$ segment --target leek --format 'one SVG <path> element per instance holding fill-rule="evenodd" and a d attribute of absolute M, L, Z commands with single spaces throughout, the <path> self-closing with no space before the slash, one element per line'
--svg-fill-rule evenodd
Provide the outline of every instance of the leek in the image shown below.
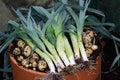
<path fill-rule="evenodd" d="M 77 28 L 77 35 L 78 45 L 80 49 L 81 55 L 83 59 L 83 61 L 88 61 L 88 60 L 85 50 L 82 39 L 83 29 L 85 20 L 87 16 L 86 17 L 86 12 L 89 4 L 90 2 L 90 0 L 85 0 L 87 1 L 83 0 L 79 0 L 79 3 L 80 7 L 81 7 L 85 9 L 80 9 L 79 16 L 75 15 L 77 14 L 71 9 L 73 8 L 67 7 L 66 7 L 68 11 L 75 21 Z M 64 0 L 61 1 L 65 4 L 67 4 L 67 0 L 62 1 Z"/>
<path fill-rule="evenodd" d="M 60 33 L 62 30 L 63 29 L 63 24 L 60 23 L 60 25 L 58 25 L 57 19 L 59 15 L 57 14 L 55 18 L 56 20 L 53 21 L 53 23 L 52 23 L 52 27 L 54 29 L 54 32 L 57 39 L 56 39 L 56 49 L 57 49 L 58 53 L 65 65 L 65 66 L 69 66 L 70 65 L 70 63 L 65 52 L 65 50 L 64 50 L 64 39 L 63 39 L 63 34 Z M 59 34 L 60 33 L 60 34 Z"/>
<path fill-rule="evenodd" d="M 75 65 L 75 61 L 73 52 L 68 40 L 65 35 L 64 37 L 63 35 L 64 42 L 65 52 L 68 53 L 67 56 L 70 62 L 70 65 Z"/>
<path fill-rule="evenodd" d="M 69 31 L 71 32 L 69 34 L 70 35 L 70 38 L 72 43 L 72 46 L 73 46 L 74 56 L 75 57 L 75 60 L 79 60 L 82 57 L 80 56 L 79 46 L 78 46 L 78 40 L 77 40 L 77 36 L 75 31 L 75 26 L 72 25 L 69 26 Z M 71 28 L 70 27 L 71 27 Z M 72 28 L 72 29 L 71 29 Z"/>
<path fill-rule="evenodd" d="M 56 21 L 53 21 L 53 23 L 52 23 L 52 28 L 54 29 L 54 32 L 55 32 L 56 37 L 58 39 L 54 40 L 54 41 L 56 41 L 56 49 L 57 49 L 57 51 L 58 51 L 59 55 L 63 61 L 66 66 L 70 65 L 70 62 L 71 62 L 71 64 L 75 64 L 75 61 L 74 61 L 74 56 L 73 56 L 73 53 L 71 49 L 71 53 L 68 53 L 68 50 L 66 52 L 67 52 L 67 54 L 65 52 L 64 48 L 65 46 L 64 46 L 65 44 L 64 44 L 63 40 L 64 41 L 63 39 L 61 39 L 62 37 L 58 37 L 59 35 L 58 34 L 59 34 L 60 31 L 62 31 L 62 29 L 63 27 L 60 26 L 59 27 L 55 25 L 58 24 Z M 42 15 L 46 16 L 48 18 L 48 21 L 51 18 L 52 15 L 50 17 L 50 14 L 46 10 L 40 7 L 38 8 L 37 7 L 34 7 L 35 10 Z M 54 11 L 52 11 L 52 14 L 58 14 L 58 11 L 56 11 L 54 12 Z M 73 58 L 68 60 L 67 58 L 70 57 L 69 54 L 72 54 L 71 57 Z M 48 28 L 47 28 L 48 29 L 48 28 L 51 28 L 51 25 L 48 26 Z M 51 33 L 47 35 L 50 35 L 51 36 Z M 55 45 L 55 43 L 53 42 L 53 44 Z M 61 17 L 64 17 L 61 15 Z M 64 15 L 65 17 L 64 18 L 67 16 Z M 69 48 L 66 48 L 66 49 L 69 49 Z M 42 31 L 44 31 L 43 29 Z M 71 46 L 69 45 L 69 47 Z M 53 33 L 52 34 L 54 35 Z M 40 10 L 42 10 L 40 11 Z M 45 13 L 43 14 L 43 13 Z M 62 28 L 60 29 L 60 28 Z M 53 41 L 53 39 L 52 40 Z M 69 43 L 67 42 L 69 44 Z M 60 43 L 62 43 L 60 44 Z M 53 17 L 52 17 L 53 18 Z M 55 22 L 56 22 L 56 23 Z M 55 23 L 55 24 L 54 23 Z M 61 23 L 62 24 L 62 23 Z M 48 30 L 47 30 L 48 31 Z M 50 31 L 50 30 L 49 30 Z M 43 32 L 44 33 L 44 32 Z M 57 36 L 58 35 L 58 36 Z M 66 38 L 65 38 L 66 39 Z M 63 48 L 63 49 L 62 48 Z M 70 51 L 69 51 L 70 52 Z"/>
<path fill-rule="evenodd" d="M 58 69 L 59 72 L 61 69 L 61 68 L 65 68 L 65 67 L 58 54 L 53 44 L 52 44 L 47 40 L 45 36 L 42 32 L 42 30 L 40 30 L 41 27 L 37 25 L 35 21 L 33 20 L 35 19 L 32 19 L 34 24 L 34 26 L 33 24 L 35 31 L 36 29 L 36 32 L 45 45 L 50 52 L 56 60 L 57 61 L 57 65 L 56 66 Z M 38 26 L 38 27 L 37 28 L 37 26 Z M 49 27 L 49 26 L 48 25 L 48 27 Z"/>
<path fill-rule="evenodd" d="M 64 20 L 65 22 L 66 16 L 67 16 L 65 11 L 61 11 L 61 13 L 60 13 L 56 16 L 54 21 L 52 25 L 55 33 L 56 38 L 57 36 L 56 47 L 58 52 L 61 58 L 64 62 L 66 66 L 70 65 L 74 65 L 75 63 L 73 52 L 72 53 L 71 47 L 65 35 L 66 34 L 61 33 L 63 30 L 64 24 Z"/>

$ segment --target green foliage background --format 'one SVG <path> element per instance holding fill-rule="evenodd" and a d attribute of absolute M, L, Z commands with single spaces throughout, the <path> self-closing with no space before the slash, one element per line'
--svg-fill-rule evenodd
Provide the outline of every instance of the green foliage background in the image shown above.
<path fill-rule="evenodd" d="M 106 21 L 109 22 L 115 23 L 115 24 L 117 27 L 115 31 L 116 33 L 120 34 L 120 0 L 99 0 L 98 3 L 99 7 L 98 5 L 98 9 L 102 10 L 105 14 L 106 16 Z"/>

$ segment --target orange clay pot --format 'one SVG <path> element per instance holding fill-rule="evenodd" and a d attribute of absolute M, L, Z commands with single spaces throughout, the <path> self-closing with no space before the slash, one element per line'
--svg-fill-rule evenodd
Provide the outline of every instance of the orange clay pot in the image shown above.
<path fill-rule="evenodd" d="M 70 74 L 65 76 L 66 80 L 101 80 L 101 56 L 102 55 L 98 56 L 96 61 L 96 65 L 94 65 L 94 68 L 96 69 L 91 69 L 93 70 L 89 69 L 81 70 L 77 72 L 74 74 Z M 46 75 L 48 73 L 39 72 L 31 70 L 24 68 L 23 67 L 18 65 L 14 58 L 10 55 L 10 61 L 11 63 L 13 76 L 13 80 L 35 80 L 35 79 Z"/>

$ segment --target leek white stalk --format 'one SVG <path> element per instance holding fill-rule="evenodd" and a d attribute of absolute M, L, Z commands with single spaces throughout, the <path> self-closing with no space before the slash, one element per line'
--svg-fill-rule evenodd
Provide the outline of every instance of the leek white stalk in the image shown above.
<path fill-rule="evenodd" d="M 55 58 L 57 62 L 57 65 L 58 71 L 61 71 L 61 69 L 65 68 L 65 67 L 58 54 L 55 48 L 45 37 L 41 37 L 42 40 L 48 49 Z"/>
<path fill-rule="evenodd" d="M 53 22 L 52 26 L 54 30 L 56 38 L 57 38 L 56 43 L 56 47 L 59 54 L 61 58 L 65 64 L 67 66 L 76 64 L 75 63 L 74 56 L 72 50 L 70 50 L 71 48 L 67 39 L 65 35 L 65 34 L 62 33 L 64 25 L 64 21 L 65 21 L 67 14 L 66 16 L 66 11 L 62 11 L 58 14 L 56 15 L 58 16 L 56 16 L 54 21 Z"/>
<path fill-rule="evenodd" d="M 65 52 L 64 44 L 64 40 L 62 36 L 62 34 L 59 34 L 57 38 L 56 47 L 59 54 L 65 65 L 68 66 L 70 65 L 70 63 Z"/>
<path fill-rule="evenodd" d="M 68 58 L 70 62 L 70 65 L 75 65 L 75 61 L 73 52 L 69 42 L 67 38 L 65 37 L 67 36 L 63 36 L 64 40 L 65 51 Z"/>
<path fill-rule="evenodd" d="M 77 37 L 75 32 L 75 35 L 73 30 L 69 30 L 73 32 L 72 34 L 71 32 L 69 33 L 72 44 L 74 53 L 75 59 L 76 60 L 80 59 L 81 58 L 79 49 Z"/>

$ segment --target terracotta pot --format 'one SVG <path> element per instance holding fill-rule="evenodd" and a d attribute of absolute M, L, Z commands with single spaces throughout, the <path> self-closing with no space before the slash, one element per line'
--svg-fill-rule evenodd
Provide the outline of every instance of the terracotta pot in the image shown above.
<path fill-rule="evenodd" d="M 90 69 L 88 68 L 84 70 L 81 70 L 77 72 L 74 74 L 72 74 L 66 75 L 66 80 L 101 80 L 101 56 L 102 55 L 98 56 L 96 61 L 96 65 L 94 65 L 94 68 L 96 69 Z"/>
<path fill-rule="evenodd" d="M 70 74 L 65 76 L 66 80 L 102 80 L 100 79 L 101 77 L 101 56 L 98 56 L 96 61 L 96 65 L 94 65 L 95 69 L 91 69 L 93 70 L 89 69 L 81 70 L 77 72 L 74 74 Z M 10 60 L 12 68 L 13 78 L 13 80 L 34 80 L 39 77 L 47 75 L 45 74 L 47 73 L 39 72 L 35 71 L 24 68 L 22 66 L 18 65 L 14 58 L 11 56 L 10 55 Z"/>

